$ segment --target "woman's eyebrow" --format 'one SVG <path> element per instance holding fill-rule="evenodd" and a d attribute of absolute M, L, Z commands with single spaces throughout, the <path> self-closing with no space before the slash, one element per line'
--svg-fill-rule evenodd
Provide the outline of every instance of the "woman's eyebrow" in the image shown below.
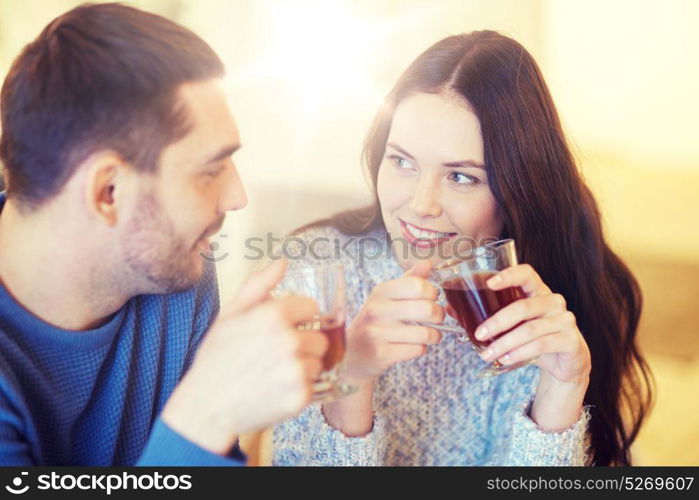
<path fill-rule="evenodd" d="M 462 160 L 462 161 L 443 163 L 443 166 L 450 168 L 462 168 L 466 167 L 484 169 L 485 171 L 485 166 L 479 163 L 472 160 Z"/>
<path fill-rule="evenodd" d="M 396 144 L 391 142 L 390 142 L 386 144 L 399 152 L 408 158 L 412 160 L 416 160 L 415 159 L 412 155 Z"/>
<path fill-rule="evenodd" d="M 478 162 L 471 160 L 462 160 L 453 162 L 443 163 L 442 165 L 449 168 L 467 168 L 465 167 L 485 169 L 484 165 Z M 386 144 L 411 160 L 415 160 L 414 156 L 413 156 L 404 149 L 395 143 L 389 142 Z"/>

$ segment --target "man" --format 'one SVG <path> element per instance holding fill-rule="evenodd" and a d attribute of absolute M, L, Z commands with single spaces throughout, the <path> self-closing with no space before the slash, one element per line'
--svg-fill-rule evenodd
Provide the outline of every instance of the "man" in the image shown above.
<path fill-rule="evenodd" d="M 0 465 L 238 465 L 245 459 L 236 448 L 237 436 L 295 415 L 310 401 L 310 383 L 319 373 L 326 342 L 320 332 L 298 332 L 293 326 L 315 315 L 316 304 L 299 296 L 273 302 L 267 294 L 281 279 L 286 268 L 281 262 L 252 277 L 218 315 L 218 294 L 213 265 L 201 258 L 209 237 L 220 228 L 226 211 L 243 208 L 248 202 L 231 157 L 241 144 L 220 83 L 224 66 L 209 46 L 193 33 L 161 17 L 118 4 L 80 6 L 53 21 L 16 59 L 2 87 L 0 157 L 4 163 L 7 191 L 0 198 Z"/>

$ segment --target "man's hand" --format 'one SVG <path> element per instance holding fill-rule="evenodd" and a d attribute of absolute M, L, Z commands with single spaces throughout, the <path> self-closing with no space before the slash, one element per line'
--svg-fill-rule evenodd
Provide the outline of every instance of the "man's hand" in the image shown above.
<path fill-rule="evenodd" d="M 297 414 L 310 402 L 311 385 L 322 369 L 321 359 L 328 346 L 326 337 L 319 331 L 300 331 L 295 328 L 297 324 L 311 319 L 318 311 L 316 303 L 310 299 L 292 295 L 277 301 L 270 300 L 269 292 L 283 279 L 287 263 L 283 260 L 274 262 L 268 269 L 251 276 L 221 313 L 203 340 L 190 369 L 172 394 L 162 413 L 162 418 L 165 423 L 191 441 L 215 453 L 227 454 L 240 434 L 262 429 Z"/>

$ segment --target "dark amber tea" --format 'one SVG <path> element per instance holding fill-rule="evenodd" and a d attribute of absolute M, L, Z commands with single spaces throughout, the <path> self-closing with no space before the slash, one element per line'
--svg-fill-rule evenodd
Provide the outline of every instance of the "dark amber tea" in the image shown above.
<path fill-rule="evenodd" d="M 430 276 L 432 282 L 436 284 L 443 290 L 452 313 L 460 324 L 460 328 L 427 322 L 416 322 L 422 325 L 456 335 L 457 341 L 464 342 L 468 336 L 469 342 L 476 351 L 481 353 L 495 340 L 516 328 L 519 324 L 484 341 L 475 338 L 475 331 L 488 318 L 514 301 L 527 298 L 522 287 L 511 287 L 501 290 L 493 290 L 488 287 L 486 282 L 503 270 L 518 264 L 514 239 L 505 239 L 482 245 L 474 250 L 472 256 L 464 259 L 456 258 L 442 262 L 434 267 Z M 535 364 L 538 358 L 516 361 L 511 357 L 505 365 L 496 360 L 490 362 L 488 367 L 479 371 L 477 377 L 486 377 L 503 374 L 524 366 Z"/>
<path fill-rule="evenodd" d="M 512 287 L 496 291 L 487 287 L 486 281 L 497 273 L 474 273 L 467 278 L 456 277 L 446 281 L 442 285 L 448 302 L 453 309 L 461 326 L 465 329 L 472 344 L 478 347 L 485 347 L 497 338 L 507 333 L 507 331 L 485 341 L 477 340 L 474 334 L 477 327 L 496 312 L 516 300 L 527 297 L 521 287 Z M 465 283 L 466 278 L 471 281 L 471 285 Z"/>
<path fill-rule="evenodd" d="M 322 360 L 324 370 L 330 370 L 336 366 L 344 357 L 346 347 L 345 334 L 345 326 L 344 321 L 339 324 L 335 323 L 325 323 L 321 320 L 321 330 L 327 338 L 329 342 L 328 348 Z"/>

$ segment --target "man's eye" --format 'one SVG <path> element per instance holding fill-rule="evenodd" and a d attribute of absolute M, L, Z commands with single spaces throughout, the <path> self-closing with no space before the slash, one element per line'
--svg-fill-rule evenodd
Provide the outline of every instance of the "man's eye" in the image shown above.
<path fill-rule="evenodd" d="M 218 167 L 213 169 L 205 171 L 204 174 L 208 177 L 216 178 L 222 171 L 223 169 L 222 167 Z"/>

